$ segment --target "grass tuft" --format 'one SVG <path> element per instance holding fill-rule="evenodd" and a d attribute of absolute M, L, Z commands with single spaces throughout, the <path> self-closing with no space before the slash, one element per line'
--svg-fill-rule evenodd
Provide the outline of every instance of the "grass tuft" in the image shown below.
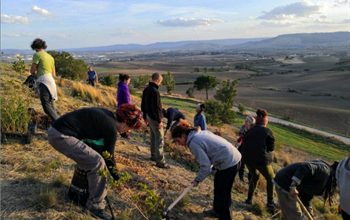
<path fill-rule="evenodd" d="M 59 188 L 57 187 L 67 186 L 68 184 L 68 180 L 67 175 L 63 173 L 64 174 L 61 174 L 55 178 L 52 182 L 52 184 L 53 186 Z"/>
<path fill-rule="evenodd" d="M 93 87 L 89 85 L 85 85 L 79 82 L 73 82 L 72 87 L 72 95 L 75 96 L 80 97 L 84 100 L 95 103 L 106 104 L 107 104 L 101 92 L 94 87 Z"/>
<path fill-rule="evenodd" d="M 36 200 L 36 203 L 40 205 L 42 207 L 46 208 L 50 208 L 54 207 L 57 203 L 57 192 L 54 190 L 46 187 L 41 189 L 40 190 L 39 194 Z"/>

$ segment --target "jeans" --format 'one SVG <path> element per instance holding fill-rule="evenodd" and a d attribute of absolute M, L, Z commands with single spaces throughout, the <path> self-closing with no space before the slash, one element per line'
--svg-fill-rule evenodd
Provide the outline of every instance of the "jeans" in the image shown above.
<path fill-rule="evenodd" d="M 89 79 L 89 85 L 96 87 L 95 86 L 95 81 L 97 80 L 93 79 Z"/>
<path fill-rule="evenodd" d="M 41 103 L 44 111 L 51 119 L 53 123 L 58 117 L 57 114 L 57 111 L 54 106 L 54 102 L 50 93 L 47 87 L 42 83 L 39 84 L 40 97 Z"/>

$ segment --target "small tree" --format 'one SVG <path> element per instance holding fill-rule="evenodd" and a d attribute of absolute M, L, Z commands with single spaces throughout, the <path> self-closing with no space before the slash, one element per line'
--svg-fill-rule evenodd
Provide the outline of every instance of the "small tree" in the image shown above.
<path fill-rule="evenodd" d="M 55 67 L 57 75 L 62 77 L 76 80 L 85 79 L 87 78 L 87 73 L 88 69 L 87 66 L 83 60 L 76 60 L 70 53 L 63 51 L 48 51 L 49 54 L 54 58 L 55 62 Z"/>
<path fill-rule="evenodd" d="M 230 108 L 232 108 L 234 103 L 234 98 L 236 97 L 237 93 L 235 86 L 237 85 L 238 81 L 236 80 L 232 81 L 228 80 L 229 81 L 222 81 L 220 85 L 220 88 L 217 90 L 215 96 L 214 94 L 214 98 L 220 101 L 226 105 Z"/>
<path fill-rule="evenodd" d="M 242 105 L 244 104 L 240 104 L 239 103 L 238 108 L 240 112 L 240 113 L 244 114 L 247 110 L 246 106 Z"/>
<path fill-rule="evenodd" d="M 147 83 L 151 81 L 151 76 L 149 75 L 141 75 L 137 77 L 136 77 L 133 79 L 132 80 L 134 88 L 140 89 L 140 90 L 144 89 Z"/>
<path fill-rule="evenodd" d="M 208 69 L 209 68 L 205 67 L 203 69 L 206 74 L 208 70 Z"/>
<path fill-rule="evenodd" d="M 25 62 L 22 58 L 21 56 L 17 56 L 18 61 L 13 62 L 13 65 L 12 66 L 15 71 L 19 73 L 23 73 L 24 72 L 26 67 Z"/>
<path fill-rule="evenodd" d="M 204 103 L 206 104 L 205 114 L 207 122 L 212 125 L 217 126 L 222 126 L 223 123 L 233 123 L 236 117 L 236 116 L 235 112 L 225 106 L 222 102 L 215 100 L 208 100 Z"/>
<path fill-rule="evenodd" d="M 217 83 L 217 78 L 215 76 L 209 75 L 201 75 L 203 76 L 199 76 L 194 83 L 195 87 L 198 91 L 202 91 L 200 90 L 205 89 L 206 91 L 206 98 L 208 101 L 208 90 L 214 89 L 216 87 Z"/>
<path fill-rule="evenodd" d="M 168 94 L 172 94 L 175 90 L 175 82 L 173 74 L 170 72 L 166 73 L 168 74 L 164 74 L 162 75 L 163 79 L 162 84 L 167 87 L 167 92 Z"/>
<path fill-rule="evenodd" d="M 186 94 L 191 98 L 194 98 L 194 94 L 195 90 L 193 87 L 191 87 L 186 90 Z"/>
<path fill-rule="evenodd" d="M 107 86 L 114 86 L 115 84 L 115 76 L 110 74 L 111 75 L 109 75 L 105 77 L 104 78 L 103 82 L 104 82 L 103 84 Z"/>
<path fill-rule="evenodd" d="M 201 69 L 199 67 L 195 67 L 194 72 L 201 72 Z"/>

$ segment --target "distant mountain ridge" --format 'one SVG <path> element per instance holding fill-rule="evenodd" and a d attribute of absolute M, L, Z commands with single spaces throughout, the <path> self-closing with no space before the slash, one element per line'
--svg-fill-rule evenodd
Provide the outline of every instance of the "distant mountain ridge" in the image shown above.
<path fill-rule="evenodd" d="M 350 32 L 332 32 L 330 33 L 310 33 L 290 34 L 280 35 L 276 37 L 263 40 L 256 42 L 249 42 L 242 44 L 233 46 L 234 48 L 249 49 L 255 48 L 258 49 L 267 48 L 265 49 L 284 48 L 290 47 L 301 48 L 311 47 L 318 46 L 316 47 L 335 46 L 350 46 Z"/>
<path fill-rule="evenodd" d="M 178 50 L 185 51 L 191 50 L 198 51 L 205 51 L 239 49 L 267 49 L 290 48 L 298 48 L 319 47 L 330 47 L 335 46 L 340 47 L 345 46 L 345 47 L 350 45 L 350 32 L 328 32 L 326 33 L 308 33 L 286 34 L 271 38 L 246 38 L 228 39 L 206 40 L 183 41 L 173 42 L 159 42 L 146 45 L 136 44 L 120 44 L 105 46 L 93 47 L 75 48 L 59 49 L 57 50 L 72 52 L 97 52 L 120 51 L 163 51 L 170 50 L 174 51 Z M 30 50 L 4 49 L 3 52 L 8 53 L 24 53 L 33 52 Z"/>

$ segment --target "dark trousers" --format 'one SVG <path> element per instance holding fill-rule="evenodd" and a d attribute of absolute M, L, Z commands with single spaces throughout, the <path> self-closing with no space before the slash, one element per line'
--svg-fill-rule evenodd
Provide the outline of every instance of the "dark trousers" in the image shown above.
<path fill-rule="evenodd" d="M 39 84 L 40 97 L 41 103 L 44 111 L 51 119 L 53 123 L 58 117 L 57 114 L 57 111 L 54 106 L 54 102 L 50 93 L 47 87 L 42 83 Z"/>
<path fill-rule="evenodd" d="M 95 86 L 95 79 L 89 79 L 89 85 Z"/>
<path fill-rule="evenodd" d="M 240 162 L 236 165 L 231 167 L 224 170 L 217 170 L 214 179 L 214 197 L 213 208 L 215 212 L 219 214 L 219 220 L 232 220 L 231 215 L 230 207 L 232 202 L 231 197 L 231 191 L 236 174 L 240 166 Z"/>
<path fill-rule="evenodd" d="M 350 214 L 349 214 L 342 210 L 342 214 L 341 212 L 343 220 L 350 220 Z"/>

